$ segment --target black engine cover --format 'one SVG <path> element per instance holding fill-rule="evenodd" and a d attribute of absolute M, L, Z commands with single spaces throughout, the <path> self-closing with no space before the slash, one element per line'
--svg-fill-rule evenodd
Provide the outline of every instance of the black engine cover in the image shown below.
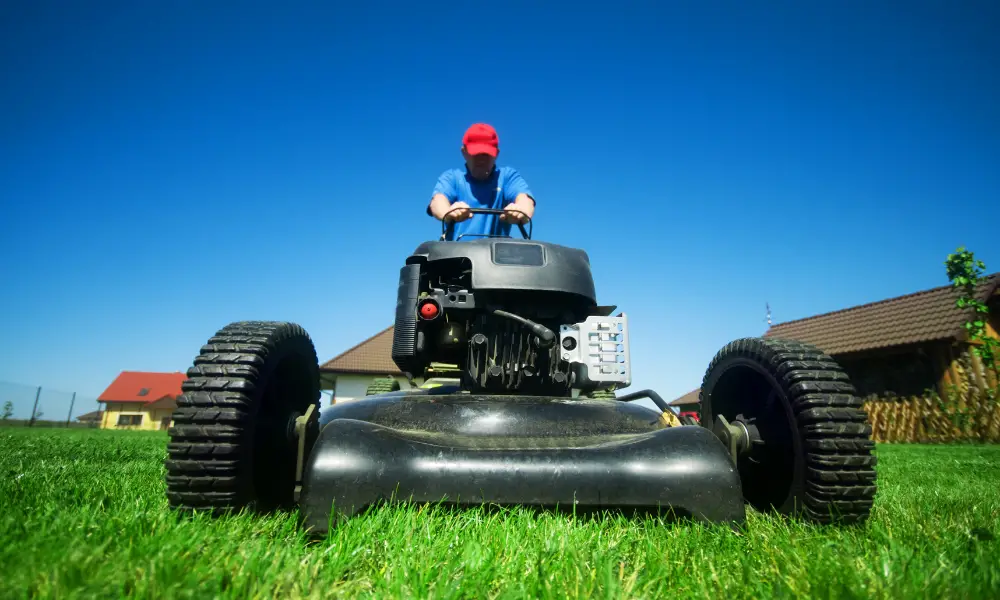
<path fill-rule="evenodd" d="M 428 241 L 417 247 L 400 270 L 392 351 L 392 359 L 402 372 L 419 378 L 431 362 L 458 365 L 468 389 L 494 393 L 513 392 L 559 396 L 569 394 L 573 383 L 569 367 L 560 357 L 560 347 L 539 345 L 526 324 L 513 319 L 529 319 L 557 333 L 562 324 L 578 322 L 597 310 L 596 293 L 588 255 L 585 251 L 556 244 L 509 238 L 484 238 L 467 241 Z M 430 304 L 430 316 L 418 316 L 418 305 L 426 301 Z"/>
<path fill-rule="evenodd" d="M 407 264 L 445 260 L 466 259 L 471 263 L 472 291 L 514 290 L 567 293 L 577 295 L 596 305 L 596 293 L 589 258 L 585 251 L 556 244 L 509 238 L 484 238 L 458 242 L 444 241 L 432 241 L 421 244 L 407 260 Z"/>

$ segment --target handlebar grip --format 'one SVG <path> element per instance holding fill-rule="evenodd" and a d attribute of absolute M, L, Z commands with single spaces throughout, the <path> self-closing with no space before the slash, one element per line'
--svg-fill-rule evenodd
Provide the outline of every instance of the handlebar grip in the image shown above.
<path fill-rule="evenodd" d="M 454 229 L 454 221 L 446 221 L 442 218 L 442 232 L 440 240 L 443 241 L 450 237 L 453 237 Z M 480 208 L 466 207 L 473 214 L 482 214 L 503 215 L 506 211 L 502 209 L 486 208 Z M 517 223 L 518 227 L 524 239 L 531 239 L 531 233 L 526 230 L 523 223 Z M 445 219 L 448 214 L 458 209 L 452 209 L 444 214 Z M 529 224 L 532 222 L 529 218 Z"/>

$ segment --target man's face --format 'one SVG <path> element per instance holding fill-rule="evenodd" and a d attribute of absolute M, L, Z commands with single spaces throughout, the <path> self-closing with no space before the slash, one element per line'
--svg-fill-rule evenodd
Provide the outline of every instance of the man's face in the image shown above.
<path fill-rule="evenodd" d="M 485 153 L 473 155 L 470 154 L 463 148 L 462 152 L 466 162 L 467 167 L 471 175 L 478 179 L 484 179 L 490 175 L 496 161 L 495 157 Z"/>

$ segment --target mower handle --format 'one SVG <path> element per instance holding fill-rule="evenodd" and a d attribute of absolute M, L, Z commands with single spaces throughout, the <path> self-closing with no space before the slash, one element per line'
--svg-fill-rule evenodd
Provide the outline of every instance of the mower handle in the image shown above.
<path fill-rule="evenodd" d="M 452 233 L 454 228 L 454 222 L 445 220 L 449 214 L 458 210 L 462 210 L 463 206 L 451 209 L 443 215 L 442 222 L 442 231 L 440 240 L 443 241 L 447 239 L 449 233 Z M 473 214 L 482 214 L 503 215 L 506 211 L 501 209 L 487 208 L 480 208 L 466 207 Z M 526 230 L 523 223 L 516 223 L 524 239 L 531 239 L 531 235 L 533 231 L 533 223 L 530 217 L 528 217 L 528 230 Z M 481 235 L 479 234 L 465 234 L 471 236 Z M 495 237 L 486 235 L 482 237 Z"/>

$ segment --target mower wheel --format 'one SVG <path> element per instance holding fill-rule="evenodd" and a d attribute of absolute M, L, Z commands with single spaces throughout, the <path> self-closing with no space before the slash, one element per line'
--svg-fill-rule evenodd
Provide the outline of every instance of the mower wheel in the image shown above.
<path fill-rule="evenodd" d="M 179 509 L 205 509 L 214 513 L 242 509 L 264 511 L 293 507 L 296 478 L 297 446 L 295 419 L 304 414 L 312 404 L 318 414 L 320 395 L 318 361 L 313 343 L 302 327 L 292 323 L 251 321 L 230 324 L 210 338 L 187 372 L 188 378 L 183 384 L 169 433 L 166 486 L 170 506 Z M 306 453 L 318 435 L 318 419 L 312 418 L 307 427 Z"/>
<path fill-rule="evenodd" d="M 386 393 L 400 391 L 401 387 L 399 381 L 391 377 L 380 379 L 376 379 L 370 383 L 366 390 L 366 396 L 371 396 Z"/>
<path fill-rule="evenodd" d="M 852 382 L 839 364 L 816 347 L 802 342 L 769 338 L 750 338 L 733 341 L 717 353 L 707 369 L 700 392 L 700 425 L 723 433 L 725 438 L 739 437 L 737 465 L 746 501 L 758 511 L 800 516 L 818 523 L 860 523 L 868 519 L 877 487 L 872 430 Z"/>

